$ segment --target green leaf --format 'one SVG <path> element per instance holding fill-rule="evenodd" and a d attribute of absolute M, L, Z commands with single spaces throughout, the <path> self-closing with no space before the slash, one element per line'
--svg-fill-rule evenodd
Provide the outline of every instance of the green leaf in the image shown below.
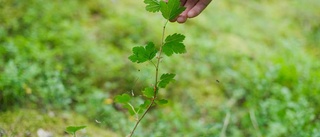
<path fill-rule="evenodd" d="M 123 95 L 117 95 L 115 98 L 115 102 L 122 103 L 128 103 L 131 99 L 130 95 L 126 94 L 121 94 Z"/>
<path fill-rule="evenodd" d="M 158 0 L 144 0 L 144 3 L 147 4 L 146 9 L 147 11 L 152 12 L 158 12 L 160 9 L 160 4 Z"/>
<path fill-rule="evenodd" d="M 168 83 L 174 80 L 173 78 L 175 77 L 175 74 L 171 74 L 167 73 L 168 74 L 164 74 L 160 77 L 160 81 L 158 85 L 160 88 L 164 88 L 168 85 L 166 84 L 170 84 Z"/>
<path fill-rule="evenodd" d="M 168 103 L 168 100 L 164 99 L 159 99 L 161 100 L 156 100 L 156 103 L 159 105 L 163 105 Z"/>
<path fill-rule="evenodd" d="M 170 17 L 170 11 L 167 3 L 163 1 L 160 1 L 160 10 L 162 14 L 162 15 L 165 19 L 169 19 Z"/>
<path fill-rule="evenodd" d="M 165 44 L 163 45 L 163 49 L 162 49 L 164 53 L 168 56 L 170 56 L 174 53 L 179 54 L 186 53 L 186 49 L 184 44 L 182 43 L 185 38 L 185 36 L 184 35 L 175 33 L 175 34 L 167 36 L 167 38 L 165 40 Z"/>
<path fill-rule="evenodd" d="M 154 89 L 149 87 L 148 87 L 143 90 L 145 91 L 142 91 L 143 95 L 147 97 L 148 98 L 152 98 L 154 95 Z"/>
<path fill-rule="evenodd" d="M 135 111 L 137 109 L 133 108 L 133 107 L 130 103 L 127 103 L 123 104 L 123 107 L 128 109 L 128 110 L 130 114 L 131 115 L 135 115 L 136 114 Z"/>
<path fill-rule="evenodd" d="M 69 126 L 66 128 L 66 132 L 70 133 L 68 134 L 73 134 L 73 136 L 76 132 L 77 131 L 85 128 L 87 126 Z"/>
<path fill-rule="evenodd" d="M 180 0 L 168 0 L 168 2 L 167 3 L 163 1 L 160 1 L 160 10 L 164 18 L 170 20 L 174 19 L 186 9 L 185 7 L 181 6 Z"/>
<path fill-rule="evenodd" d="M 133 50 L 133 55 L 129 56 L 129 59 L 133 62 L 142 63 L 144 62 L 152 59 L 156 56 L 157 50 L 152 42 L 149 42 L 146 46 L 146 47 L 139 46 L 137 47 L 133 47 L 132 52 Z"/>
<path fill-rule="evenodd" d="M 151 101 L 149 100 L 145 100 L 143 104 L 140 105 L 141 110 L 142 109 L 146 109 L 151 103 Z"/>

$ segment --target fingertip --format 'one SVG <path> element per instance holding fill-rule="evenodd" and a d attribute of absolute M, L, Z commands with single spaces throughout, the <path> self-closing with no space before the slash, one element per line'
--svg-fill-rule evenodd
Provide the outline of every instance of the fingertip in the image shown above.
<path fill-rule="evenodd" d="M 177 18 L 173 19 L 168 21 L 172 22 L 176 22 L 177 20 Z"/>
<path fill-rule="evenodd" d="M 179 16 L 176 21 L 179 23 L 185 23 L 187 19 L 185 16 Z"/>
<path fill-rule="evenodd" d="M 189 10 L 187 14 L 188 18 L 192 18 L 198 16 L 208 5 L 211 1 L 212 0 L 200 0 L 193 8 Z"/>
<path fill-rule="evenodd" d="M 189 17 L 187 18 L 192 18 L 198 16 L 200 14 L 198 13 L 194 10 L 190 10 L 187 15 Z"/>

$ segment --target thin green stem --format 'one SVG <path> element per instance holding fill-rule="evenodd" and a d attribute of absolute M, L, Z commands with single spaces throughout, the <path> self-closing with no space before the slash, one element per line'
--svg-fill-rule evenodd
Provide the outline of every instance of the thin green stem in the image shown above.
<path fill-rule="evenodd" d="M 163 50 L 164 40 L 165 34 L 166 26 L 168 22 L 168 20 L 167 20 L 164 25 L 163 28 L 161 41 L 161 45 L 159 50 L 159 54 L 157 58 L 156 72 L 155 85 L 156 86 L 158 82 L 158 75 L 161 58 L 162 52 L 163 51 L 162 48 Z M 156 93 L 156 88 L 155 91 Z"/>
<path fill-rule="evenodd" d="M 131 108 L 134 112 L 136 117 L 137 120 L 138 118 L 138 113 L 133 106 L 129 103 L 127 103 Z"/>
<path fill-rule="evenodd" d="M 226 137 L 226 133 L 227 129 L 230 119 L 230 112 L 227 112 L 226 117 L 225 117 L 223 126 L 222 130 L 220 134 L 220 137 Z"/>
<path fill-rule="evenodd" d="M 150 104 L 147 108 L 146 110 L 138 120 L 135 125 L 131 132 L 130 131 L 129 137 L 132 137 L 137 127 L 141 121 L 151 108 L 154 105 L 155 101 L 156 97 L 157 99 L 157 92 L 158 88 L 157 83 L 158 85 L 159 68 L 161 59 L 162 52 L 162 48 L 164 44 L 164 40 L 165 34 L 166 26 L 168 22 L 168 20 L 167 20 L 164 25 L 163 28 L 162 32 L 161 45 L 159 51 L 159 53 L 157 57 L 157 61 L 155 66 L 156 68 L 155 77 L 154 90 L 154 94 Z"/>
<path fill-rule="evenodd" d="M 151 64 L 156 68 L 156 64 L 151 60 L 150 59 Z"/>

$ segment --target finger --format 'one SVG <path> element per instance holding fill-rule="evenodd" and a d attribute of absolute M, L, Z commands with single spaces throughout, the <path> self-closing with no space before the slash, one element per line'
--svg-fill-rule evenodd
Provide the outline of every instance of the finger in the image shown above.
<path fill-rule="evenodd" d="M 186 0 L 184 6 L 185 8 L 186 6 L 186 10 L 179 15 L 177 19 L 178 24 L 179 23 L 183 23 L 186 22 L 188 16 L 187 15 L 189 11 L 190 10 L 191 10 L 193 6 L 195 6 L 198 1 L 199 0 Z"/>
<path fill-rule="evenodd" d="M 175 18 L 171 20 L 168 21 L 172 22 L 176 22 L 178 17 Z"/>
<path fill-rule="evenodd" d="M 199 0 L 199 1 L 193 8 L 188 11 L 187 16 L 188 18 L 192 18 L 198 16 L 209 4 L 212 0 Z"/>
<path fill-rule="evenodd" d="M 186 0 L 184 6 L 185 8 L 186 6 L 186 10 L 179 15 L 187 15 L 187 14 L 189 11 L 190 10 L 197 4 L 199 0 Z"/>
<path fill-rule="evenodd" d="M 187 21 L 187 17 L 185 16 L 180 16 L 175 20 L 179 23 L 185 23 Z"/>
<path fill-rule="evenodd" d="M 187 0 L 180 0 L 181 2 L 182 7 L 184 4 L 185 6 L 185 4 Z"/>

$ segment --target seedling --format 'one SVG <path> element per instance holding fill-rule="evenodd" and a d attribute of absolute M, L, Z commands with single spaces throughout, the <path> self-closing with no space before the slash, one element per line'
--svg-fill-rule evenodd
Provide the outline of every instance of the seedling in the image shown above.
<path fill-rule="evenodd" d="M 79 130 L 86 128 L 86 126 L 70 126 L 66 128 L 66 132 L 72 135 L 74 136 L 72 137 L 76 137 L 76 132 Z"/>
<path fill-rule="evenodd" d="M 186 49 L 183 43 L 185 36 L 181 34 L 175 33 L 171 35 L 165 36 L 166 27 L 169 21 L 174 19 L 187 8 L 181 6 L 180 0 L 168 0 L 168 3 L 161 0 L 143 0 L 146 5 L 146 10 L 150 12 L 160 12 L 165 20 L 162 30 L 161 43 L 158 47 L 152 42 L 150 42 L 144 46 L 133 47 L 132 52 L 134 53 L 128 59 L 134 63 L 142 63 L 149 62 L 153 64 L 155 71 L 154 79 L 154 83 L 151 87 L 146 87 L 142 92 L 145 97 L 144 102 L 138 106 L 140 107 L 134 107 L 130 102 L 133 97 L 128 94 L 117 95 L 115 98 L 115 102 L 120 103 L 129 110 L 130 114 L 135 115 L 137 119 L 136 123 L 128 136 L 132 137 L 137 127 L 141 121 L 152 107 L 156 105 L 161 105 L 169 102 L 165 99 L 158 99 L 158 93 L 161 88 L 165 88 L 170 82 L 174 81 L 176 74 L 170 73 L 163 73 L 160 77 L 160 72 L 159 68 L 164 53 L 167 57 L 171 57 L 174 54 L 181 54 L 186 53 Z"/>

